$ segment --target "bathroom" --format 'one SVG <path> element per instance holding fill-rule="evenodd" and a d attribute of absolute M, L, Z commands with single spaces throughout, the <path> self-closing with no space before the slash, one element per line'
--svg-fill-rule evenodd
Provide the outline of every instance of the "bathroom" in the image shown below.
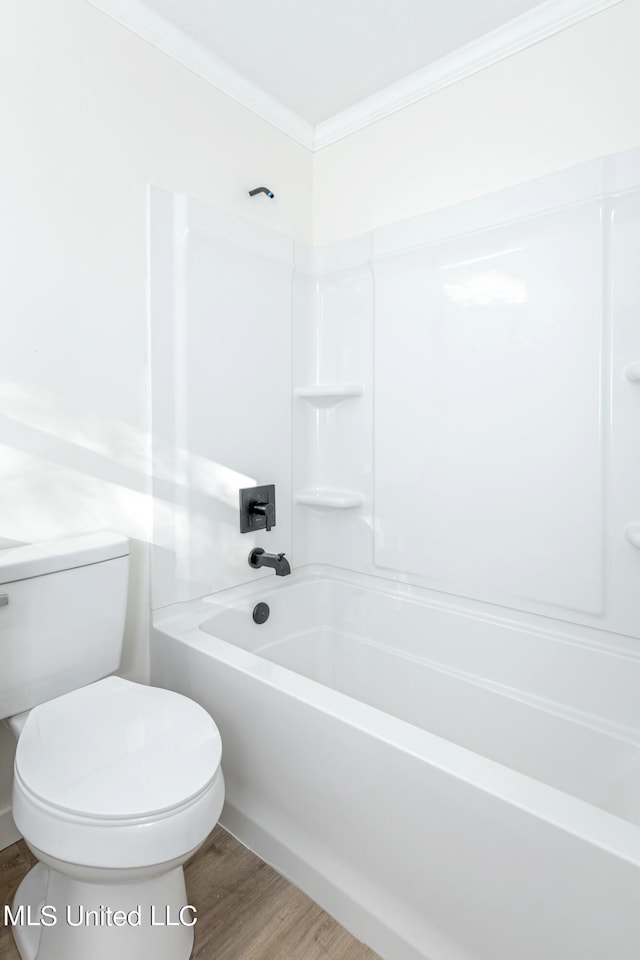
<path fill-rule="evenodd" d="M 27 546 L 113 532 L 87 563 L 128 556 L 123 651 L 99 673 L 187 696 L 212 718 L 221 736 L 226 801 L 213 836 L 186 866 L 187 896 L 199 896 L 193 957 L 420 960 L 627 960 L 638 955 L 640 855 L 640 444 L 640 286 L 639 0 L 492 0 L 489 4 L 428 2 L 304 4 L 288 0 L 235 4 L 146 0 L 24 0 L 1 12 L 3 317 L 0 567 Z M 11 815 L 16 735 L 0 723 L 0 863 L 10 899 L 33 860 Z M 259 884 L 293 898 L 300 915 L 283 942 L 249 943 L 241 928 Z M 244 865 L 246 898 L 229 904 L 224 928 L 204 924 L 230 889 L 233 856 Z M 58 960 L 14 941 L 6 917 L 0 927 L 0 957 Z M 0 628 L 17 607 L 5 576 Z M 265 928 L 282 914 L 278 899 L 260 908 Z M 241 532 L 240 491 L 249 491 L 248 532 Z M 254 569 L 247 560 L 258 547 L 272 565 Z M 2 632 L 0 675 L 11 674 Z M 186 943 L 166 957 L 185 960 L 192 947 Z M 100 928 L 92 958 L 109 938 Z"/>

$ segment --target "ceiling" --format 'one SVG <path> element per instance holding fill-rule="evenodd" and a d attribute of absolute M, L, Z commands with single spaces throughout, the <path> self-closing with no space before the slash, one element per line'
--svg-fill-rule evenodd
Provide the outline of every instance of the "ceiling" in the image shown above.
<path fill-rule="evenodd" d="M 540 0 L 146 0 L 146 5 L 162 15 L 190 37 L 200 42 L 214 55 L 314 126 L 475 40 L 541 5 Z"/>
<path fill-rule="evenodd" d="M 311 150 L 320 149 L 451 84 L 455 83 L 624 0 L 87 0 L 97 8 Z"/>

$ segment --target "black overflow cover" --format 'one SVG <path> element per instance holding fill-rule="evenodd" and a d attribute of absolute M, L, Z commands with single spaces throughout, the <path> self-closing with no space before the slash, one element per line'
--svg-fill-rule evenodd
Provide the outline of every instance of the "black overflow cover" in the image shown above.
<path fill-rule="evenodd" d="M 259 602 L 253 609 L 253 619 L 256 624 L 262 624 L 266 622 L 270 614 L 270 609 L 267 603 L 263 602 Z"/>

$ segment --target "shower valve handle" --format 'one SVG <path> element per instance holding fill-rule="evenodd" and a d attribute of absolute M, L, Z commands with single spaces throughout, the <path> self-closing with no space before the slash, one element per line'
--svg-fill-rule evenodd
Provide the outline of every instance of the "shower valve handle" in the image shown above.
<path fill-rule="evenodd" d="M 275 518 L 275 507 L 273 503 L 269 502 L 264 503 L 260 502 L 251 504 L 250 513 L 265 517 L 265 527 L 267 532 L 269 532 L 274 524 Z"/>

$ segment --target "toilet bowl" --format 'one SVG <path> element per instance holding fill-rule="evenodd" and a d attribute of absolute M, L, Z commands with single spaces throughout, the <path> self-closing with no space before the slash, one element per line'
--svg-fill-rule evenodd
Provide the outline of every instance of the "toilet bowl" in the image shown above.
<path fill-rule="evenodd" d="M 116 535 L 97 535 L 37 547 L 13 549 L 14 558 L 0 557 L 0 593 L 8 598 L 0 612 L 0 640 L 21 640 L 0 683 L 0 710 L 18 737 L 14 768 L 13 815 L 17 828 L 39 861 L 20 884 L 12 906 L 14 939 L 23 960 L 187 960 L 191 953 L 196 913 L 187 897 L 182 866 L 206 838 L 218 820 L 224 799 L 220 736 L 213 720 L 201 706 L 176 693 L 110 676 L 99 679 L 115 654 L 104 649 L 124 617 L 95 623 L 102 640 L 98 647 L 80 641 L 96 611 L 86 596 L 78 597 L 75 611 L 51 622 L 50 615 L 62 609 L 60 589 L 64 588 L 70 605 L 79 569 L 84 571 L 83 586 L 95 592 L 96 604 L 119 602 L 124 613 L 122 566 L 126 541 Z M 62 656 L 29 663 L 29 655 L 54 629 Z M 75 687 L 74 678 L 91 676 L 96 681 Z M 31 606 L 34 592 L 44 605 L 34 612 Z M 9 708 L 23 706 L 19 716 L 10 716 Z M 38 640 L 32 628 L 43 628 Z M 57 580 L 52 591 L 47 580 Z"/>

